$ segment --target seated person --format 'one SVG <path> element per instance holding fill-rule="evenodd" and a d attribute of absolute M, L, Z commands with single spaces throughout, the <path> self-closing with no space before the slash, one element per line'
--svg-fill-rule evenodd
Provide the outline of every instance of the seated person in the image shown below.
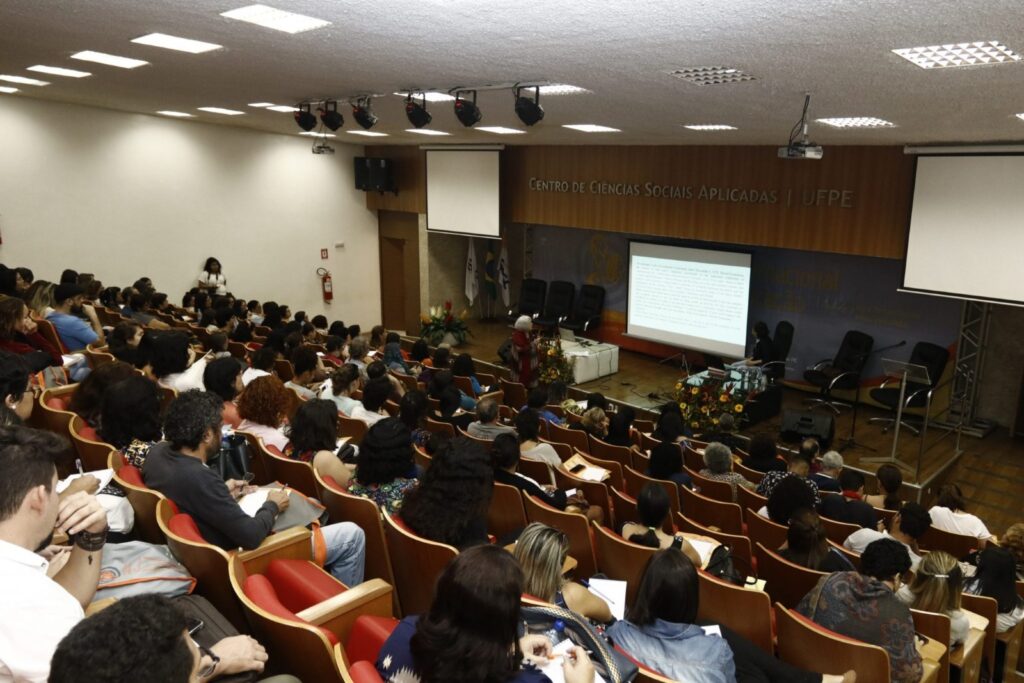
<path fill-rule="evenodd" d="M 475 365 L 471 356 L 467 353 L 460 353 L 454 360 L 451 365 L 452 375 L 470 378 L 469 379 L 473 391 L 473 395 L 478 396 L 490 390 L 490 387 L 483 387 L 476 376 Z"/>
<path fill-rule="evenodd" d="M 273 447 L 283 454 L 289 439 L 284 432 L 283 427 L 287 413 L 291 405 L 291 398 L 288 391 L 276 376 L 258 377 L 245 387 L 238 400 L 238 412 L 242 420 L 236 429 L 248 432 L 260 438 L 267 447 Z"/>
<path fill-rule="evenodd" d="M 524 593 L 571 611 L 587 619 L 603 623 L 615 621 L 608 603 L 577 582 L 566 580 L 563 571 L 564 564 L 568 556 L 569 540 L 565 533 L 557 529 L 536 522 L 528 525 L 520 535 L 512 553 L 524 572 Z"/>
<path fill-rule="evenodd" d="M 430 437 L 430 432 L 426 427 L 426 419 L 429 408 L 429 404 L 426 394 L 418 388 L 405 393 L 399 403 L 399 413 L 398 417 L 409 429 L 411 433 L 411 441 L 414 446 L 424 446 Z"/>
<path fill-rule="evenodd" d="M 609 422 L 607 436 L 603 439 L 607 444 L 628 448 L 633 447 L 633 442 L 632 438 L 633 426 L 636 414 L 634 409 L 629 406 L 622 406 L 617 412 L 610 417 Z"/>
<path fill-rule="evenodd" d="M 235 401 L 244 389 L 242 378 L 243 365 L 233 357 L 215 359 L 207 365 L 203 375 L 203 383 L 207 390 L 221 397 L 224 402 L 222 416 L 225 423 L 233 428 L 237 428 L 241 421 L 237 405 Z"/>
<path fill-rule="evenodd" d="M 660 484 L 647 483 L 637 497 L 637 511 L 640 523 L 628 522 L 623 525 L 621 536 L 630 542 L 654 548 L 677 548 L 698 567 L 706 566 L 706 561 L 688 539 L 700 540 L 713 546 L 720 545 L 716 540 L 701 535 L 680 533 L 673 535 L 668 534 L 663 531 L 664 524 L 671 514 L 671 503 L 668 494 Z"/>
<path fill-rule="evenodd" d="M 1002 536 L 999 542 L 1000 546 L 1011 552 L 1015 560 L 1016 566 L 1017 581 L 1024 581 L 1024 522 L 1018 522 L 1011 525 Z"/>
<path fill-rule="evenodd" d="M 457 388 L 452 385 L 444 389 L 439 396 L 439 411 L 430 416 L 433 420 L 450 424 L 455 428 L 466 431 L 474 419 L 473 413 L 462 412 L 462 396 Z"/>
<path fill-rule="evenodd" d="M 486 545 L 459 553 L 437 580 L 433 603 L 424 615 L 407 617 L 400 622 L 379 651 L 376 666 L 381 678 L 389 683 L 408 681 L 467 683 L 502 681 L 509 683 L 541 683 L 551 680 L 536 668 L 535 664 L 548 665 L 552 644 L 546 636 L 539 634 L 518 635 L 520 626 L 520 597 L 524 589 L 523 572 L 511 554 L 499 547 Z M 594 668 L 583 649 L 575 646 L 570 657 L 564 657 L 562 667 L 566 683 L 594 683 Z"/>
<path fill-rule="evenodd" d="M 320 392 L 320 398 L 332 400 L 336 405 L 337 410 L 345 416 L 350 417 L 353 410 L 360 404 L 359 400 L 353 398 L 352 394 L 358 390 L 360 379 L 359 370 L 355 365 L 347 363 L 332 370 L 327 381 L 322 386 Z"/>
<path fill-rule="evenodd" d="M 570 429 L 580 430 L 598 439 L 604 440 L 607 436 L 609 422 L 609 418 L 603 409 L 595 407 L 588 408 L 581 417 L 579 421 L 570 425 Z"/>
<path fill-rule="evenodd" d="M 308 386 L 313 383 L 316 378 L 317 372 L 321 367 L 318 357 L 313 349 L 304 346 L 296 349 L 292 352 L 290 359 L 293 367 L 294 375 L 292 379 L 285 383 L 285 387 L 295 392 L 302 398 L 307 400 L 316 398 L 317 393 Z"/>
<path fill-rule="evenodd" d="M 834 572 L 820 579 L 814 589 L 805 596 L 796 609 L 799 613 L 824 627 L 847 637 L 884 648 L 889 656 L 891 679 L 893 683 L 919 683 L 924 672 L 921 657 L 916 648 L 914 624 L 909 608 L 895 596 L 895 588 L 903 575 L 910 569 L 911 563 L 906 547 L 895 540 L 883 538 L 870 543 L 864 550 L 859 571 Z"/>
<path fill-rule="evenodd" d="M 825 453 L 821 459 L 821 470 L 810 475 L 810 479 L 818 486 L 819 491 L 825 491 L 838 492 L 842 491 L 839 479 L 839 475 L 843 471 L 844 463 L 842 455 L 836 451 L 830 450 Z"/>
<path fill-rule="evenodd" d="M 228 337 L 230 341 L 246 344 L 253 342 L 253 324 L 245 320 L 239 320 Z"/>
<path fill-rule="evenodd" d="M 219 450 L 221 441 L 221 420 L 222 400 L 213 394 L 195 391 L 184 393 L 171 403 L 164 417 L 165 440 L 151 449 L 143 468 L 143 477 L 147 486 L 165 495 L 194 520 L 205 540 L 226 550 L 256 548 L 272 531 L 276 517 L 289 506 L 289 494 L 286 489 L 273 490 L 253 517 L 245 513 L 236 501 L 250 488 L 241 480 L 222 481 L 216 472 L 205 465 L 207 459 Z M 362 583 L 364 569 L 365 537 L 362 529 L 348 521 L 321 527 L 321 533 L 327 550 L 325 569 L 348 587 Z M 277 382 L 280 391 L 285 391 L 276 378 L 262 378 L 252 383 Z"/>
<path fill-rule="evenodd" d="M 843 468 L 839 474 L 838 481 L 842 489 L 842 496 L 824 496 L 820 509 L 822 515 L 833 520 L 846 523 L 855 524 L 866 529 L 877 529 L 877 513 L 873 507 L 864 502 L 861 498 L 863 494 L 865 479 L 861 472 L 848 468 Z"/>
<path fill-rule="evenodd" d="M 144 327 L 133 321 L 123 321 L 116 325 L 107 340 L 108 344 L 107 351 L 119 360 L 137 366 L 136 359 L 137 350 L 144 334 Z"/>
<path fill-rule="evenodd" d="M 410 359 L 414 362 L 421 365 L 427 366 L 431 364 L 429 346 L 426 340 L 421 338 L 414 343 L 410 351 Z"/>
<path fill-rule="evenodd" d="M 390 381 L 385 377 L 379 377 L 367 382 L 363 390 L 362 401 L 353 408 L 349 417 L 361 420 L 369 426 L 388 417 L 384 407 L 391 394 L 392 389 Z"/>
<path fill-rule="evenodd" d="M 389 332 L 386 337 L 386 341 L 383 352 L 383 361 L 388 370 L 408 375 L 412 374 L 410 369 L 406 363 L 401 350 L 401 343 L 399 334 L 395 332 Z"/>
<path fill-rule="evenodd" d="M 889 463 L 880 465 L 876 473 L 876 479 L 880 493 L 878 494 L 864 496 L 864 501 L 876 508 L 891 510 L 900 510 L 902 506 L 902 501 L 899 495 L 902 484 L 902 471 L 896 466 Z"/>
<path fill-rule="evenodd" d="M 3 406 L 13 412 L 22 423 L 30 419 L 36 399 L 30 380 L 29 369 L 20 356 L 15 355 L 6 351 L 0 351 L 0 396 L 3 400 Z"/>
<path fill-rule="evenodd" d="M 389 417 L 372 424 L 359 447 L 355 471 L 349 485 L 349 493 L 373 500 L 383 510 L 392 515 L 400 512 L 405 496 L 419 484 L 413 475 L 415 469 L 410 431 L 400 419 Z"/>
<path fill-rule="evenodd" d="M 918 542 L 931 526 L 931 519 L 924 507 L 917 503 L 907 502 L 889 523 L 887 530 L 879 531 L 875 529 L 863 528 L 851 534 L 843 543 L 844 547 L 858 553 L 862 554 L 871 543 L 877 540 L 889 538 L 898 541 L 906 547 L 911 564 L 911 568 L 915 571 L 922 558 L 918 552 Z"/>
<path fill-rule="evenodd" d="M 799 509 L 815 509 L 814 491 L 808 486 L 806 480 L 794 476 L 783 478 L 773 489 L 765 505 L 758 513 L 781 525 L 788 525 L 792 514 Z"/>
<path fill-rule="evenodd" d="M 705 434 L 700 435 L 699 439 L 707 443 L 716 442 L 723 444 L 732 451 L 744 447 L 747 442 L 735 434 L 736 425 L 734 415 L 728 411 L 719 415 L 717 428 L 713 431 Z"/>
<path fill-rule="evenodd" d="M 344 338 L 330 334 L 325 341 L 325 352 L 322 358 L 324 361 L 339 367 L 345 362 L 342 356 L 342 350 L 345 343 Z"/>
<path fill-rule="evenodd" d="M 21 356 L 32 373 L 39 372 L 48 367 L 63 367 L 63 359 L 60 350 L 56 348 L 39 333 L 37 324 L 32 318 L 30 310 L 21 299 L 11 297 L 0 301 L 0 349 Z"/>
<path fill-rule="evenodd" d="M 128 364 L 117 360 L 100 366 L 86 376 L 79 384 L 77 389 L 71 396 L 68 406 L 68 410 L 80 416 L 86 424 L 96 429 L 101 428 L 101 407 L 103 398 L 110 389 L 112 385 L 136 374 L 135 368 Z"/>
<path fill-rule="evenodd" d="M 521 454 L 524 459 L 543 462 L 553 469 L 560 467 L 562 462 L 560 457 L 551 444 L 539 441 L 540 419 L 538 413 L 531 409 L 525 409 L 517 414 L 514 421 L 516 433 L 519 441 Z M 554 484 L 554 475 L 552 471 L 550 482 L 541 482 Z"/>
<path fill-rule="evenodd" d="M 548 401 L 548 391 L 539 387 L 530 390 L 528 394 L 527 404 L 520 409 L 521 410 L 528 408 L 535 410 L 540 418 L 551 423 L 562 426 L 565 422 L 554 413 L 547 409 Z"/>
<path fill-rule="evenodd" d="M 430 382 L 427 383 L 428 390 L 428 394 L 431 398 L 440 399 L 442 393 L 449 388 L 453 388 L 459 393 L 460 399 L 460 409 L 467 411 L 474 411 L 476 406 L 476 401 L 470 396 L 457 387 L 454 383 L 454 376 L 450 370 L 446 369 L 440 369 L 432 371 Z"/>
<path fill-rule="evenodd" d="M 379 378 L 384 378 L 391 384 L 391 391 L 389 399 L 397 403 L 405 393 L 405 386 L 401 380 L 389 373 L 384 363 L 379 360 L 375 360 L 367 365 L 366 372 L 369 381 Z"/>
<path fill-rule="evenodd" d="M 151 359 L 152 371 L 158 382 L 162 386 L 184 392 L 193 389 L 205 390 L 202 380 L 207 364 L 213 358 L 208 354 L 193 362 L 194 353 L 189 344 L 189 336 L 183 332 L 172 330 L 152 332 L 145 338 L 151 340 Z"/>
<path fill-rule="evenodd" d="M 330 477 L 342 488 L 347 487 L 352 475 L 352 467 L 342 462 L 337 452 L 338 414 L 333 402 L 320 399 L 312 399 L 301 404 L 285 430 L 289 441 L 283 452 L 286 457 L 308 463 L 323 477 Z"/>
<path fill-rule="evenodd" d="M 897 597 L 911 608 L 922 611 L 946 614 L 950 619 L 951 628 L 950 647 L 952 649 L 964 643 L 969 635 L 970 623 L 968 618 L 961 608 L 961 599 L 964 582 L 964 575 L 955 557 L 942 551 L 931 551 L 924 556 L 911 582 L 900 587 L 896 593 Z"/>
<path fill-rule="evenodd" d="M 674 401 L 663 405 L 651 437 L 662 442 L 678 443 L 683 441 L 686 436 L 691 433 L 684 423 L 679 406 Z"/>
<path fill-rule="evenodd" d="M 977 561 L 977 573 L 965 584 L 964 592 L 996 599 L 998 610 L 996 627 L 997 633 L 1007 633 L 1016 627 L 1024 618 L 1024 599 L 1017 595 L 1015 584 L 1015 564 L 1013 555 L 1009 550 L 996 546 L 990 546 L 980 551 Z M 997 665 L 994 670 L 1003 671 L 1002 663 L 998 661 L 1000 657 L 1005 658 L 1006 649 L 997 642 Z"/>
<path fill-rule="evenodd" d="M 451 545 L 460 550 L 477 545 L 489 544 L 487 529 L 487 513 L 493 492 L 493 467 L 489 453 L 479 444 L 464 438 L 456 438 L 442 444 L 433 454 L 430 466 L 425 472 L 418 486 L 405 495 L 401 513 L 402 520 L 412 531 L 423 538 Z"/>
<path fill-rule="evenodd" d="M 774 471 L 769 471 L 759 484 L 756 490 L 758 494 L 769 498 L 775 486 L 785 479 L 790 478 L 799 478 L 813 491 L 814 503 L 812 507 L 816 508 L 821 504 L 820 495 L 816 484 L 808 478 L 811 466 L 811 461 L 808 457 L 808 451 L 802 448 L 798 452 L 789 454 L 788 465 L 786 472 Z"/>
<path fill-rule="evenodd" d="M 829 544 L 824 527 L 817 513 L 808 508 L 799 508 L 791 514 L 787 531 L 787 541 L 777 552 L 783 558 L 793 563 L 816 571 L 829 572 L 854 570 L 853 566 L 843 554 Z"/>
<path fill-rule="evenodd" d="M 681 447 L 676 443 L 665 441 L 655 446 L 651 451 L 650 460 L 646 474 L 655 479 L 672 481 L 688 488 L 692 488 L 692 479 L 684 470 Z"/>
<path fill-rule="evenodd" d="M 466 431 L 471 436 L 479 439 L 492 440 L 497 436 L 503 434 L 515 434 L 514 428 L 498 423 L 499 407 L 497 401 L 492 398 L 485 398 L 478 402 L 476 409 L 476 421 L 472 422 Z"/>
<path fill-rule="evenodd" d="M 944 531 L 957 534 L 971 536 L 979 539 L 979 547 L 983 549 L 988 541 L 995 540 L 993 536 L 979 517 L 966 511 L 967 503 L 959 486 L 954 483 L 947 483 L 940 488 L 936 503 L 929 511 L 933 526 Z"/>
<path fill-rule="evenodd" d="M 740 474 L 733 471 L 733 463 L 731 451 L 727 445 L 717 442 L 711 442 L 705 447 L 703 456 L 705 467 L 698 473 L 704 477 L 711 480 L 729 483 L 732 490 L 732 501 L 736 503 L 737 497 L 736 487 L 741 486 L 753 491 L 757 486 L 746 479 Z"/>
<path fill-rule="evenodd" d="M 145 377 L 134 375 L 115 384 L 105 394 L 102 401 L 102 425 L 100 433 L 104 441 L 115 447 L 125 463 L 141 469 L 150 449 L 162 439 L 161 422 L 161 394 L 156 383 Z"/>
<path fill-rule="evenodd" d="M 278 356 L 278 351 L 274 348 L 268 346 L 264 346 L 258 350 L 252 355 L 251 366 L 243 371 L 242 376 L 243 387 L 246 387 L 256 378 L 274 374 L 275 363 Z"/>
<path fill-rule="evenodd" d="M 368 380 L 366 373 L 366 368 L 368 361 L 366 357 L 369 350 L 366 340 L 360 337 L 354 335 L 348 347 L 349 355 L 348 362 L 354 365 L 360 371 L 360 376 L 364 381 Z"/>
<path fill-rule="evenodd" d="M 45 317 L 53 325 L 64 347 L 70 352 L 80 351 L 90 344 L 101 346 L 106 343 L 103 329 L 92 305 L 84 302 L 84 289 L 76 284 L 64 283 L 57 286 L 54 291 L 54 311 Z"/>
<path fill-rule="evenodd" d="M 132 312 L 131 319 L 147 328 L 165 330 L 171 328 L 166 322 L 159 320 L 149 305 L 149 298 L 146 293 L 138 292 L 131 296 L 129 305 Z"/>
<path fill-rule="evenodd" d="M 766 473 L 774 471 L 785 471 L 787 467 L 786 463 L 777 457 L 777 451 L 775 442 L 771 437 L 764 435 L 756 435 L 750 440 L 748 456 L 742 463 L 747 468 Z"/>
<path fill-rule="evenodd" d="M 431 357 L 422 361 L 423 369 L 419 377 L 419 381 L 425 383 L 429 390 L 433 381 L 434 375 L 439 372 L 450 368 L 450 348 L 445 344 L 441 344 L 435 350 Z"/>

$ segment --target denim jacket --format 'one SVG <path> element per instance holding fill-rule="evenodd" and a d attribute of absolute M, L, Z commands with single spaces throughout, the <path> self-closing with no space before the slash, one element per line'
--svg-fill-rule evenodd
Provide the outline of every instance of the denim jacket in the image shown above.
<path fill-rule="evenodd" d="M 638 626 L 621 619 L 607 629 L 608 636 L 620 647 L 645 666 L 673 679 L 690 683 L 736 683 L 735 666 L 732 652 L 727 642 L 721 637 L 706 635 L 700 626 L 668 622 L 658 618 L 652 625 Z"/>

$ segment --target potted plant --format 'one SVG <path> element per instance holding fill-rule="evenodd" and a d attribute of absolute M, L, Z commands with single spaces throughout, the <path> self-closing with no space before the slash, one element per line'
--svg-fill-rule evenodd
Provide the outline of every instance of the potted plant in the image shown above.
<path fill-rule="evenodd" d="M 452 301 L 446 301 L 442 306 L 431 306 L 427 314 L 421 315 L 421 336 L 434 346 L 445 343 L 453 347 L 463 344 L 467 336 L 472 334 L 465 321 L 468 311 L 464 309 L 458 316 L 452 314 Z"/>

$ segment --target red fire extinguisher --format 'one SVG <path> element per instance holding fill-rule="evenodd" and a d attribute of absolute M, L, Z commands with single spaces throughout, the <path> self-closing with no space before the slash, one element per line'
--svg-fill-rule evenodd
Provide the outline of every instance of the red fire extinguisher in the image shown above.
<path fill-rule="evenodd" d="M 316 272 L 321 278 L 322 293 L 323 301 L 326 303 L 330 303 L 333 298 L 333 293 L 332 278 L 330 272 L 323 268 L 318 268 Z"/>

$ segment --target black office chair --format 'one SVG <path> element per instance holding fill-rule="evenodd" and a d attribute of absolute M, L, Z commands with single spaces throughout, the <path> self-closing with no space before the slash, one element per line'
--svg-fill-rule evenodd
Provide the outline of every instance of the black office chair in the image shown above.
<path fill-rule="evenodd" d="M 600 324 L 605 298 L 605 288 L 597 285 L 586 284 L 581 286 L 573 314 L 560 324 L 562 328 L 569 329 L 578 335 L 596 329 Z"/>
<path fill-rule="evenodd" d="M 550 286 L 543 314 L 534 319 L 535 325 L 544 328 L 555 328 L 571 314 L 575 297 L 575 284 L 564 281 L 553 281 Z"/>
<path fill-rule="evenodd" d="M 846 334 L 834 359 L 824 359 L 805 371 L 804 376 L 805 380 L 820 388 L 820 397 L 804 401 L 815 407 L 822 405 L 839 414 L 841 407 L 850 407 L 849 404 L 832 400 L 831 394 L 834 389 L 858 389 L 862 373 L 873 347 L 873 337 L 865 333 L 850 329 Z"/>
<path fill-rule="evenodd" d="M 924 417 L 918 425 L 907 421 L 910 416 L 904 414 L 900 424 L 917 436 L 922 428 L 926 429 L 933 392 L 938 386 L 949 359 L 949 349 L 927 342 L 919 342 L 914 346 L 908 363 L 927 367 L 931 384 L 908 382 L 904 393 L 904 409 L 925 407 Z M 883 424 L 883 432 L 894 426 L 899 406 L 900 385 L 901 377 L 888 377 L 881 386 L 870 391 L 871 398 L 891 409 L 893 416 L 885 418 L 878 417 L 870 418 L 869 422 Z"/>
<path fill-rule="evenodd" d="M 792 344 L 794 328 L 790 322 L 782 320 L 777 323 L 772 339 L 774 352 L 773 360 L 762 365 L 765 374 L 773 383 L 785 378 L 786 363 Z"/>
<path fill-rule="evenodd" d="M 547 286 L 545 281 L 532 278 L 524 278 L 521 283 L 518 302 L 514 308 L 508 311 L 508 318 L 511 323 L 519 316 L 524 315 L 534 318 L 543 310 Z"/>

